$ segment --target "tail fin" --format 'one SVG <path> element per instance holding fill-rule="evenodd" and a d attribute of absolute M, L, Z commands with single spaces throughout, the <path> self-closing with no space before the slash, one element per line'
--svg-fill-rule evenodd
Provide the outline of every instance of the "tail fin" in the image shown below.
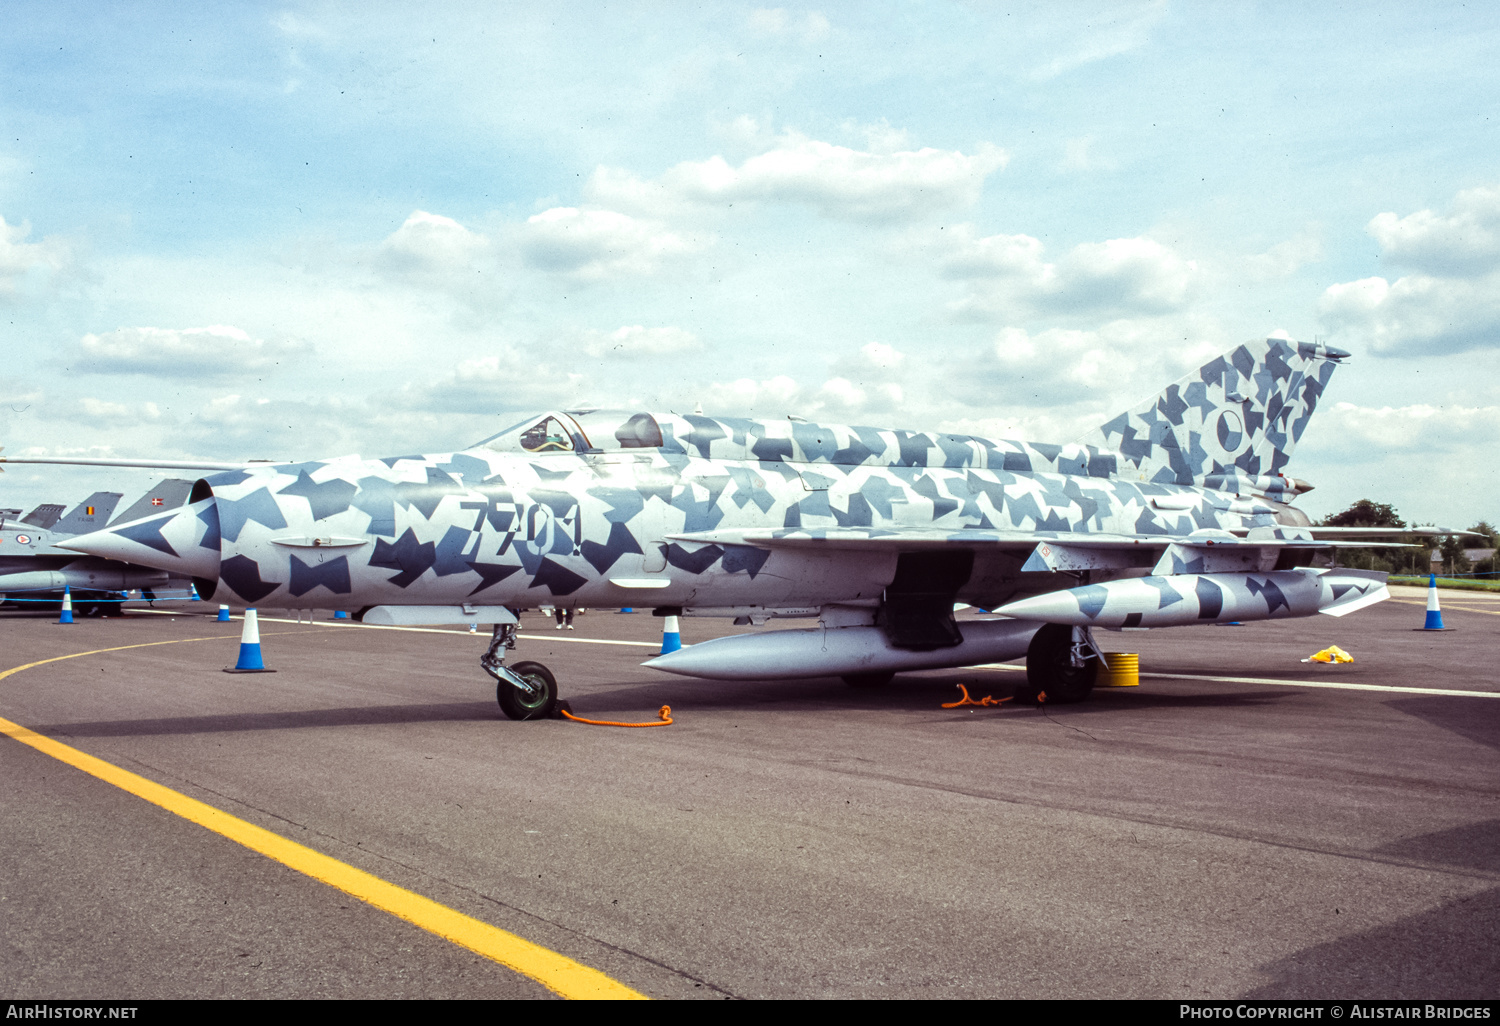
<path fill-rule="evenodd" d="M 1171 385 L 1155 397 L 1099 426 L 1080 441 L 1120 454 L 1119 474 L 1153 482 L 1259 491 L 1297 490 L 1281 475 L 1336 367 L 1351 354 L 1329 346 L 1270 338 L 1241 345 Z"/>
<path fill-rule="evenodd" d="M 52 530 L 58 534 L 76 534 L 89 533 L 100 529 L 105 526 L 121 498 L 121 493 L 105 492 L 96 492 L 55 524 Z"/>
<path fill-rule="evenodd" d="M 43 530 L 50 529 L 61 517 L 66 507 L 60 504 L 43 504 L 35 508 L 20 521 L 23 524 Z"/>
<path fill-rule="evenodd" d="M 192 482 L 186 480 L 169 478 L 155 484 L 139 499 L 123 513 L 117 516 L 110 522 L 110 526 L 127 523 L 147 516 L 153 513 L 166 511 L 184 505 L 192 488 Z"/>

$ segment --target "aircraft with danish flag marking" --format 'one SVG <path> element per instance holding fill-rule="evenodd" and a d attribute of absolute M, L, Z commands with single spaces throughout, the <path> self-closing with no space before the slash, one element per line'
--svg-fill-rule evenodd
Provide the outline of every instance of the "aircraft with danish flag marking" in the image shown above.
<path fill-rule="evenodd" d="M 95 492 L 64 516 L 64 505 L 43 504 L 22 517 L 19 511 L 0 511 L 0 601 L 23 608 L 57 608 L 65 588 L 71 590 L 74 608 L 80 615 L 98 615 L 118 605 L 124 592 L 140 588 L 147 597 L 180 590 L 185 595 L 191 586 L 190 580 L 156 568 L 105 559 L 58 547 L 58 543 L 83 534 L 92 534 L 109 525 L 122 495 L 117 492 Z M 157 483 L 112 521 L 115 525 L 133 521 L 152 512 L 182 506 L 192 487 L 190 480 L 168 479 Z"/>

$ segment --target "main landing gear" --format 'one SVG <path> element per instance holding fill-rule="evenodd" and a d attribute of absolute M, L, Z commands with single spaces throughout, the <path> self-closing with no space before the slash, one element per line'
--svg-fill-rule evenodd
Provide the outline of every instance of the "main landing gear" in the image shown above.
<path fill-rule="evenodd" d="M 1069 704 L 1083 701 L 1088 698 L 1094 686 L 1102 658 L 1088 628 L 1077 628 L 1059 624 L 1047 624 L 1037 631 L 1029 645 L 1026 658 L 1027 686 L 1018 693 L 1032 699 L 1044 694 L 1044 701 L 1051 704 Z"/>
<path fill-rule="evenodd" d="M 542 664 L 525 660 L 508 667 L 503 665 L 504 652 L 515 647 L 518 623 L 497 623 L 494 627 L 491 643 L 480 660 L 481 667 L 497 681 L 497 703 L 507 717 L 513 720 L 530 720 L 550 718 L 555 714 L 558 702 L 558 688 L 555 676 Z"/>

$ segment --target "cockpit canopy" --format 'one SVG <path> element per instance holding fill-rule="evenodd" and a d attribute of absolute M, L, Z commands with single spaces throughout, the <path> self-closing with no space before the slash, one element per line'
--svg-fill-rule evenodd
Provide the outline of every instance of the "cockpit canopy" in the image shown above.
<path fill-rule="evenodd" d="M 530 454 L 604 452 L 645 448 L 657 448 L 663 445 L 663 435 L 656 418 L 649 413 L 614 410 L 576 410 L 549 413 L 531 417 L 475 445 L 499 452 L 517 452 Z"/>

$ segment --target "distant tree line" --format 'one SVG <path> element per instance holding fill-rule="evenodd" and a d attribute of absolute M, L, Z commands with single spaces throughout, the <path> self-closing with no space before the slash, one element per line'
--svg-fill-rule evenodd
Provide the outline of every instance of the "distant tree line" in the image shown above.
<path fill-rule="evenodd" d="M 1469 529 L 1476 537 L 1453 535 L 1444 536 L 1437 546 L 1442 558 L 1441 572 L 1449 574 L 1491 574 L 1500 569 L 1495 556 L 1472 562 L 1465 554 L 1465 549 L 1500 548 L 1500 531 L 1482 519 Z M 1431 548 L 1420 541 L 1414 547 L 1342 549 L 1336 558 L 1340 565 L 1363 569 L 1382 570 L 1397 574 L 1426 574 L 1432 571 Z M 1327 517 L 1320 522 L 1322 526 L 1404 528 L 1408 526 L 1391 505 L 1361 499 L 1342 512 Z M 1412 527 L 1433 526 L 1413 523 Z"/>

